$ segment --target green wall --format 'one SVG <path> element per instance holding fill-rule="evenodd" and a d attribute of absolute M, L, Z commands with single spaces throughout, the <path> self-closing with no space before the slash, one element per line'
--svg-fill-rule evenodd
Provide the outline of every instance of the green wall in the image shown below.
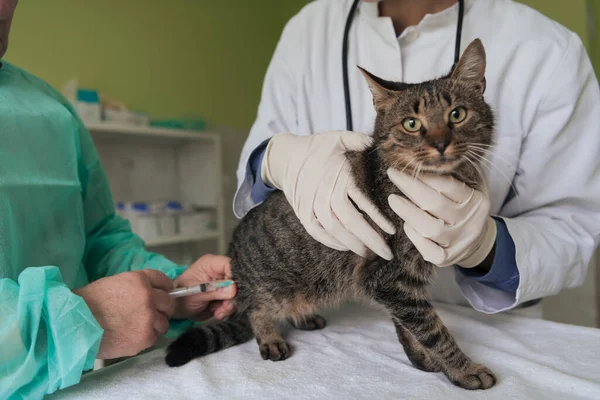
<path fill-rule="evenodd" d="M 592 59 L 593 64 L 594 62 L 597 77 L 600 77 L 600 0 L 589 0 L 588 2 L 590 14 L 593 15 L 592 22 L 593 30 L 590 34 L 590 38 L 589 49 Z"/>
<path fill-rule="evenodd" d="M 238 127 L 249 127 L 255 116 L 263 77 L 284 22 L 279 0 L 240 0 L 218 1 L 184 0 L 85 0 L 28 0 L 19 2 L 14 22 L 6 59 L 45 79 L 59 89 L 70 77 L 79 77 L 81 86 L 97 88 L 107 95 L 121 100 L 131 108 L 146 112 L 155 117 L 202 116 L 217 124 Z"/>
<path fill-rule="evenodd" d="M 520 2 L 532 7 L 565 26 L 579 35 L 588 49 L 589 40 L 588 33 L 586 0 L 521 0 Z"/>

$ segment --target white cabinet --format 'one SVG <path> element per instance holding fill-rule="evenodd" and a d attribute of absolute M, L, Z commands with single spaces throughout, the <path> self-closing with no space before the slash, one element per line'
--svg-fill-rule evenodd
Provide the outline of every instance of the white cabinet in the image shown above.
<path fill-rule="evenodd" d="M 194 234 L 162 236 L 147 241 L 146 245 L 150 250 L 163 254 L 179 263 L 189 264 L 205 252 L 225 254 L 224 206 L 222 190 L 222 154 L 221 137 L 215 133 L 186 131 L 181 130 L 130 126 L 103 123 L 87 125 L 98 150 L 101 161 L 108 177 L 114 200 L 126 202 L 175 200 L 196 205 L 215 213 L 216 228 Z"/>

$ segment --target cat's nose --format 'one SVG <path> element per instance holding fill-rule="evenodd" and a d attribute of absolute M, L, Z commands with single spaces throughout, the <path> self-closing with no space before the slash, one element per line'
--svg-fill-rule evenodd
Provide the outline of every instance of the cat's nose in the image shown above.
<path fill-rule="evenodd" d="M 450 143 L 450 141 L 448 140 L 439 140 L 432 143 L 432 144 L 435 149 L 441 154 L 439 155 L 443 155 Z"/>
<path fill-rule="evenodd" d="M 427 143 L 438 151 L 440 155 L 444 155 L 445 152 L 451 143 L 452 141 L 452 134 L 445 129 L 441 127 L 433 127 L 427 132 L 426 139 Z"/>

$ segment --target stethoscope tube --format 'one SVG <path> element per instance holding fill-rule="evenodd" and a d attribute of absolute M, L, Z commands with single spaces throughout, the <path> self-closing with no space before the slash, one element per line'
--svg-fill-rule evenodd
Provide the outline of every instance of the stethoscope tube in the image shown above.
<path fill-rule="evenodd" d="M 453 68 L 458 63 L 460 55 L 460 49 L 462 30 L 464 11 L 464 0 L 458 0 L 459 8 L 457 23 L 457 27 L 455 41 L 455 48 L 454 61 Z"/>
<path fill-rule="evenodd" d="M 351 25 L 358 5 L 361 0 L 354 0 L 347 18 L 345 26 L 343 38 L 342 55 L 343 82 L 346 113 L 346 124 L 348 132 L 353 130 L 353 125 L 351 107 L 351 102 L 349 90 L 348 63 L 348 38 Z"/>
<path fill-rule="evenodd" d="M 344 96 L 346 115 L 346 127 L 348 131 L 353 131 L 353 123 L 349 85 L 348 68 L 348 50 L 349 44 L 348 37 L 353 19 L 360 0 L 354 0 L 348 14 L 344 30 L 342 50 L 342 64 L 343 80 Z M 464 0 L 458 0 L 459 8 L 455 41 L 455 49 L 454 60 L 452 68 L 458 63 L 460 55 L 460 49 L 462 30 L 464 11 Z"/>

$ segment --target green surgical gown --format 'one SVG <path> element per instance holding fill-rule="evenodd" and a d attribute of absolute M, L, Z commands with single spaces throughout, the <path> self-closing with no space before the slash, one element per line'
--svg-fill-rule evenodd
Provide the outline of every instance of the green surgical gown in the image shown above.
<path fill-rule="evenodd" d="M 94 280 L 127 271 L 143 269 L 158 269 L 173 279 L 185 269 L 160 256 L 146 251 L 142 240 L 131 232 L 129 223 L 115 214 L 108 182 L 89 134 L 67 101 L 46 83 L 9 63 L 3 62 L 0 72 L 0 398 L 40 398 L 45 394 L 78 383 L 83 372 L 92 368 L 103 332 L 84 301 L 71 291 Z"/>

